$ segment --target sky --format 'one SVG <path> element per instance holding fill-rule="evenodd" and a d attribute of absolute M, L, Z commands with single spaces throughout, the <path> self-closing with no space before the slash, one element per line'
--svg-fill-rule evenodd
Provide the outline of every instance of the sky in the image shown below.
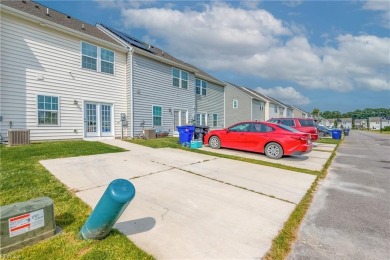
<path fill-rule="evenodd" d="M 36 0 L 41 4 L 91 24 L 101 23 L 117 29 L 157 47 L 186 62 L 194 65 L 221 80 L 254 89 L 262 93 L 309 112 L 316 108 L 322 111 L 339 111 L 343 113 L 366 108 L 390 108 L 390 0 L 344 1 L 308 1 L 296 0 L 274 1 L 257 0 L 251 1 L 161 1 L 153 0 L 147 1 L 103 0 L 76 1 Z"/>

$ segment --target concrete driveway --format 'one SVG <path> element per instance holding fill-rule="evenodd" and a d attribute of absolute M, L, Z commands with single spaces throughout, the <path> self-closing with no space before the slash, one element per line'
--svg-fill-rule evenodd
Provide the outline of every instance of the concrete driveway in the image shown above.
<path fill-rule="evenodd" d="M 93 208 L 97 203 L 109 183 L 113 180 L 119 178 L 129 179 L 136 188 L 136 195 L 115 226 L 138 246 L 159 259 L 198 258 L 206 259 L 227 258 L 261 258 L 271 246 L 272 241 L 314 180 L 315 176 L 279 169 L 167 148 L 161 149 L 154 149 L 116 140 L 104 140 L 105 143 L 126 148 L 128 152 L 41 161 L 44 166 L 79 197 Z"/>
<path fill-rule="evenodd" d="M 288 166 L 317 171 L 321 171 L 337 145 L 331 144 L 314 143 L 313 149 L 310 153 L 302 155 L 296 156 L 285 156 L 278 160 L 268 158 L 263 154 L 242 151 L 222 148 L 220 149 L 213 149 L 207 146 L 200 148 L 202 150 L 222 154 L 258 160 L 276 163 Z"/>

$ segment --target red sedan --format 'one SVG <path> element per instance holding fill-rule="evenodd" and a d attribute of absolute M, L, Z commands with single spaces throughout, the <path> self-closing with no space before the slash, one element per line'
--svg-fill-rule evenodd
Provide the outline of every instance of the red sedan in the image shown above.
<path fill-rule="evenodd" d="M 279 159 L 284 155 L 296 155 L 308 153 L 312 150 L 312 144 L 310 140 L 310 134 L 301 132 L 288 126 L 266 122 L 254 122 L 242 122 L 221 130 L 212 130 L 204 137 L 204 144 L 216 149 L 221 148 L 221 147 L 254 152 L 264 153 L 268 158 Z"/>

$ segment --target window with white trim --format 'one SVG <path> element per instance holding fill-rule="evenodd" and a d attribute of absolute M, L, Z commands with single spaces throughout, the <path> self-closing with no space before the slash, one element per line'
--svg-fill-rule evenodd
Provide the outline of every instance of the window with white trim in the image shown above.
<path fill-rule="evenodd" d="M 274 112 L 277 113 L 278 111 L 278 106 L 276 104 L 274 107 Z"/>
<path fill-rule="evenodd" d="M 96 71 L 110 74 L 114 74 L 115 53 L 113 51 L 106 49 L 84 42 L 83 41 L 81 45 L 82 59 L 82 68 L 88 69 Z"/>
<path fill-rule="evenodd" d="M 180 70 L 176 68 L 172 68 L 172 85 L 179 88 L 188 89 L 188 81 L 189 75 L 188 77 L 188 72 Z"/>
<path fill-rule="evenodd" d="M 207 82 L 203 80 L 197 79 L 196 80 L 196 94 L 202 95 L 206 95 L 207 91 Z"/>
<path fill-rule="evenodd" d="M 233 100 L 233 109 L 239 108 L 238 107 L 238 100 L 234 99 Z"/>
<path fill-rule="evenodd" d="M 195 115 L 195 119 L 196 125 L 207 125 L 207 114 L 205 113 L 198 113 Z"/>
<path fill-rule="evenodd" d="M 217 127 L 218 125 L 218 114 L 213 114 L 213 121 L 212 125 L 213 127 Z"/>
<path fill-rule="evenodd" d="M 153 106 L 152 110 L 154 111 L 152 111 L 153 117 L 153 126 L 162 126 L 162 107 L 158 106 Z"/>
<path fill-rule="evenodd" d="M 58 103 L 59 98 L 56 96 L 52 96 L 38 95 L 37 99 L 38 109 L 38 125 L 58 125 L 59 105 L 59 101 Z"/>

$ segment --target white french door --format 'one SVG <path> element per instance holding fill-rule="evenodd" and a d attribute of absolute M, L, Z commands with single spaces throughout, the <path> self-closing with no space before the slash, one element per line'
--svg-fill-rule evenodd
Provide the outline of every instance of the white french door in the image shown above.
<path fill-rule="evenodd" d="M 173 111 L 174 119 L 174 123 L 173 134 L 174 136 L 178 135 L 177 126 L 179 126 L 186 125 L 188 122 L 188 111 L 186 110 L 174 109 Z"/>
<path fill-rule="evenodd" d="M 113 113 L 112 104 L 99 103 L 95 102 L 85 102 L 85 113 L 84 117 L 85 127 L 85 137 L 113 136 Z"/>

